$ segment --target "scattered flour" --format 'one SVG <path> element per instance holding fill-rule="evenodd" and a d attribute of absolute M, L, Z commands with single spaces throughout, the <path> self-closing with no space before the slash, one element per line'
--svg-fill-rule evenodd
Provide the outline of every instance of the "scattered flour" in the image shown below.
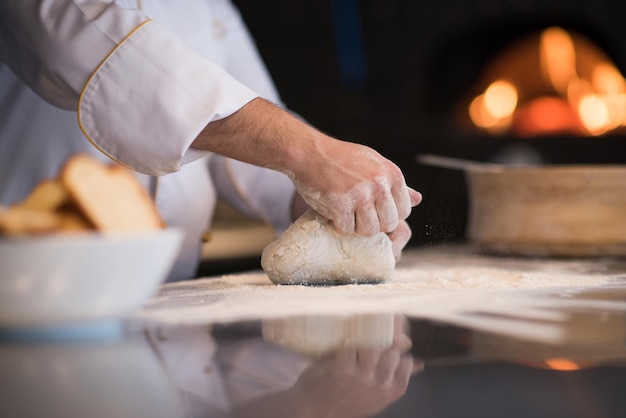
<path fill-rule="evenodd" d="M 351 315 L 369 313 L 399 313 L 409 316 L 442 321 L 535 338 L 558 338 L 556 328 L 550 326 L 550 322 L 561 321 L 567 317 L 564 309 L 579 308 L 626 309 L 626 302 L 614 302 L 576 297 L 584 292 L 602 289 L 626 289 L 626 269 L 609 269 L 610 264 L 593 261 L 499 259 L 469 255 L 461 251 L 447 251 L 442 253 L 434 250 L 422 249 L 411 251 L 399 262 L 391 279 L 384 283 L 332 286 L 274 285 L 263 272 L 255 272 L 167 284 L 160 291 L 136 316 L 139 321 L 174 324 L 197 324 L 278 318 L 299 315 Z"/>

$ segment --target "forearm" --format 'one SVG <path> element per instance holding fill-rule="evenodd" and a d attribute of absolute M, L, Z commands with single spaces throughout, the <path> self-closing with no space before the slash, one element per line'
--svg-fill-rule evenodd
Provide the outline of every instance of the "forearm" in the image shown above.
<path fill-rule="evenodd" d="M 308 148 L 314 147 L 315 142 L 323 140 L 323 135 L 297 118 L 273 104 L 261 98 L 257 98 L 248 103 L 238 111 L 226 118 L 209 123 L 192 144 L 192 147 L 213 152 L 241 161 L 277 170 L 292 176 L 298 171 L 297 167 L 303 163 Z"/>

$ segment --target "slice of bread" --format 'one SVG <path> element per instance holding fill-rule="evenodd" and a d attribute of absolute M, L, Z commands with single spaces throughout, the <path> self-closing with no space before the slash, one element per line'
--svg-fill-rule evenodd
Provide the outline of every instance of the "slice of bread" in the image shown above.
<path fill-rule="evenodd" d="M 140 232 L 151 231 L 163 228 L 164 224 L 150 196 L 129 169 L 116 165 L 107 166 L 90 156 L 81 154 L 71 157 L 63 167 L 60 176 L 60 180 L 69 192 L 70 196 L 88 220 L 101 232 Z"/>
<path fill-rule="evenodd" d="M 40 182 L 25 199 L 17 204 L 17 206 L 33 210 L 38 210 L 51 212 L 55 211 L 65 204 L 69 202 L 70 198 L 69 193 L 64 184 L 56 179 L 47 179 Z"/>
<path fill-rule="evenodd" d="M 9 208 L 0 208 L 0 235 L 22 235 L 26 233 L 31 234 L 42 234 L 57 231 L 61 225 L 61 219 L 53 212 L 48 212 L 34 209 L 18 207 L 13 207 Z"/>

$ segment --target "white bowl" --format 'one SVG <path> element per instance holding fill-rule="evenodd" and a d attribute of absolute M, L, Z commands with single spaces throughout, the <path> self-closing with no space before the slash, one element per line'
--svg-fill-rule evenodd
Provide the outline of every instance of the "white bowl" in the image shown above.
<path fill-rule="evenodd" d="M 167 229 L 150 233 L 105 235 L 97 234 L 55 235 L 32 237 L 8 237 L 0 239 L 0 328 L 40 327 L 78 325 L 92 322 L 116 320 L 122 318 L 138 308 L 150 298 L 168 275 L 177 256 L 182 242 L 183 232 L 177 229 Z"/>

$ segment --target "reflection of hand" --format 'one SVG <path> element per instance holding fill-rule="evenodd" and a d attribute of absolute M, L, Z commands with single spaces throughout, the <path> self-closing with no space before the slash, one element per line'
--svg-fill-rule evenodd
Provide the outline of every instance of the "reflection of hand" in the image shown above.
<path fill-rule="evenodd" d="M 417 364 L 409 353 L 412 343 L 408 335 L 409 325 L 406 317 L 398 315 L 394 317 L 394 329 L 392 345 L 385 350 L 365 349 L 343 349 L 329 354 L 304 372 L 300 377 L 295 387 L 315 412 L 315 416 L 328 417 L 364 417 L 376 414 L 401 397 L 405 392 L 411 375 L 421 369 L 421 363 Z"/>
<path fill-rule="evenodd" d="M 405 393 L 413 368 L 412 356 L 402 353 L 398 347 L 393 346 L 385 351 L 362 349 L 346 349 L 336 352 L 321 360 L 321 363 L 305 371 L 296 384 L 298 394 L 311 411 L 314 411 L 313 416 L 322 417 L 366 417 L 376 414 L 398 399 Z"/>
<path fill-rule="evenodd" d="M 311 363 L 299 377 L 293 386 L 283 391 L 272 393 L 235 408 L 233 416 L 239 418 L 287 417 L 292 418 L 356 418 L 372 416 L 382 411 L 405 393 L 411 375 L 422 369 L 422 363 L 414 360 L 409 351 L 413 345 L 409 336 L 409 322 L 405 316 L 395 315 L 393 325 L 393 338 L 390 345 L 383 349 L 367 348 L 342 348 L 331 352 Z"/>

